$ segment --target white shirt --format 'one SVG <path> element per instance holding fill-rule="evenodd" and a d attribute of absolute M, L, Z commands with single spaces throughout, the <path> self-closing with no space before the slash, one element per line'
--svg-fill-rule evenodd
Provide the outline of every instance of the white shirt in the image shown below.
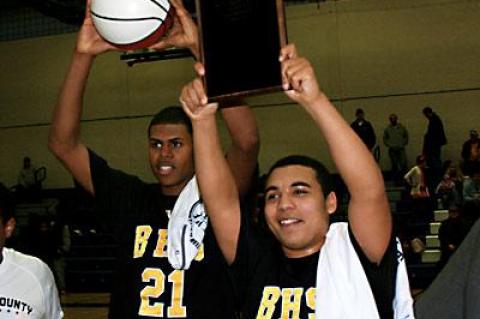
<path fill-rule="evenodd" d="M 9 248 L 4 248 L 2 253 L 3 259 L 0 265 L 0 319 L 34 318 L 51 319 L 63 318 L 63 313 L 61 309 L 58 293 L 52 272 L 45 263 L 38 258 L 21 253 Z"/>

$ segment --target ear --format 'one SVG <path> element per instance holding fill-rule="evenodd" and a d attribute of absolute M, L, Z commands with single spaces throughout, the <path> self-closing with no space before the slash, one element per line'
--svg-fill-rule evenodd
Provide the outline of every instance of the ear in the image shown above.
<path fill-rule="evenodd" d="M 7 239 L 11 237 L 15 229 L 16 225 L 16 221 L 14 218 L 10 218 L 5 224 L 4 226 L 5 232 L 5 236 Z"/>
<path fill-rule="evenodd" d="M 335 192 L 330 192 L 327 196 L 325 200 L 325 203 L 326 209 L 329 215 L 335 213 L 335 212 L 337 208 L 337 198 Z"/>

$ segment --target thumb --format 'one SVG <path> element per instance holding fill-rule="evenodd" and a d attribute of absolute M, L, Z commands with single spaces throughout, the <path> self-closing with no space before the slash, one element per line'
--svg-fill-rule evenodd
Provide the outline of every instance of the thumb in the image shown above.
<path fill-rule="evenodd" d="M 192 118 L 193 114 L 194 115 L 190 108 L 187 105 L 183 100 L 184 99 L 180 98 L 179 101 L 182 107 L 182 108 L 189 118 Z"/>
<path fill-rule="evenodd" d="M 215 111 L 217 110 L 219 105 L 218 102 L 211 102 L 213 103 L 209 103 L 205 105 L 206 110 L 207 109 L 211 109 L 209 110 Z"/>
<path fill-rule="evenodd" d="M 194 68 L 198 76 L 204 76 L 205 74 L 205 70 L 204 66 L 201 62 L 197 62 L 194 64 Z"/>
<path fill-rule="evenodd" d="M 291 100 L 296 101 L 299 99 L 300 96 L 299 93 L 294 90 L 291 89 L 289 90 L 284 91 L 288 98 L 289 97 Z"/>

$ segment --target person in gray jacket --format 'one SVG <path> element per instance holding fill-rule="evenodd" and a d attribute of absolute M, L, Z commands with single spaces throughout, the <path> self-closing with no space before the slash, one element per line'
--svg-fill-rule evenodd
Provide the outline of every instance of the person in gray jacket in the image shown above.
<path fill-rule="evenodd" d="M 407 160 L 405 148 L 408 143 L 409 139 L 408 131 L 403 125 L 398 122 L 398 118 L 396 114 L 390 114 L 389 118 L 390 124 L 385 128 L 383 136 L 383 141 L 385 145 L 388 149 L 389 156 L 391 161 L 391 170 L 392 176 L 396 182 L 401 181 L 403 176 L 407 170 Z"/>

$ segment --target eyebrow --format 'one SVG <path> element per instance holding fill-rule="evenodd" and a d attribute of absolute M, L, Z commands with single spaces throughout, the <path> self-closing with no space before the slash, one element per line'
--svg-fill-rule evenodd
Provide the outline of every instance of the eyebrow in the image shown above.
<path fill-rule="evenodd" d="M 299 181 L 291 184 L 290 187 L 306 187 L 311 188 L 311 185 L 305 182 Z M 269 192 L 270 191 L 278 190 L 278 187 L 276 186 L 269 186 L 269 187 L 265 189 L 265 193 Z"/>
<path fill-rule="evenodd" d="M 183 141 L 183 138 L 180 137 L 176 137 L 165 140 L 167 141 L 159 139 L 154 137 L 150 137 L 149 140 L 152 141 L 165 143 L 163 142 L 172 142 Z"/>
<path fill-rule="evenodd" d="M 300 186 L 311 188 L 311 185 L 305 182 L 304 182 L 298 181 L 300 182 L 294 182 L 291 186 L 291 187 L 295 187 Z"/>

